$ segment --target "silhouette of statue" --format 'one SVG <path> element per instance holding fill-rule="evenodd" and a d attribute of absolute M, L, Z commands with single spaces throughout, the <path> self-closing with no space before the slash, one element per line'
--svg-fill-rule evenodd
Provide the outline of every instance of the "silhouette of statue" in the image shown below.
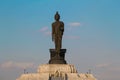
<path fill-rule="evenodd" d="M 60 53 L 60 50 L 62 46 L 62 38 L 64 30 L 64 23 L 61 21 L 59 21 L 60 17 L 60 15 L 58 13 L 57 11 L 54 17 L 55 18 L 55 22 L 52 23 L 52 41 L 54 41 L 55 45 L 55 49 L 57 53 Z"/>
<path fill-rule="evenodd" d="M 55 22 L 52 23 L 52 41 L 53 41 L 55 45 L 55 49 L 50 49 L 50 57 L 49 64 L 67 64 L 66 59 L 65 61 L 65 57 L 66 49 L 62 49 L 62 38 L 64 31 L 64 23 L 62 21 L 58 21 L 60 20 L 60 16 L 57 11 L 54 17 L 55 21 Z"/>

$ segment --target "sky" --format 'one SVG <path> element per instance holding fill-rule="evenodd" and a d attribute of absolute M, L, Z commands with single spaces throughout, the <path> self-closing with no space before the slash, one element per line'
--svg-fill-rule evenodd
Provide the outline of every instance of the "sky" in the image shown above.
<path fill-rule="evenodd" d="M 65 30 L 63 38 L 62 48 L 66 48 L 67 49 L 66 58 L 67 63 L 75 65 L 76 68 L 79 73 L 85 73 L 91 70 L 91 73 L 99 80 L 119 80 L 120 78 L 119 73 L 120 75 L 120 4 L 120 0 L 65 0 L 0 0 L 0 80 L 14 80 L 19 77 L 24 71 L 25 68 L 28 73 L 36 72 L 39 65 L 48 63 L 50 52 L 49 54 L 49 49 L 54 48 L 54 43 L 52 42 L 51 35 L 51 24 L 55 21 L 54 18 L 56 11 L 58 11 L 60 15 L 60 20 L 64 22 L 65 26 Z"/>

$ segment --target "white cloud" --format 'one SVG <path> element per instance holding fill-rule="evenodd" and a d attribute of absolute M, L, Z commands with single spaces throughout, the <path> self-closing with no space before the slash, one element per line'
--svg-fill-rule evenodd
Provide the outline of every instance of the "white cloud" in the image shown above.
<path fill-rule="evenodd" d="M 51 32 L 48 27 L 42 27 L 40 30 L 40 32 L 47 36 L 51 35 Z"/>
<path fill-rule="evenodd" d="M 115 67 L 110 67 L 109 70 L 112 71 L 116 72 L 119 71 L 120 73 L 120 66 L 113 66 Z"/>
<path fill-rule="evenodd" d="M 48 36 L 52 34 L 50 33 L 52 32 L 49 31 L 45 32 L 45 35 L 49 35 Z"/>
<path fill-rule="evenodd" d="M 79 22 L 72 22 L 68 24 L 69 26 L 73 27 L 80 26 L 82 24 Z"/>
<path fill-rule="evenodd" d="M 5 62 L 1 64 L 0 65 L 1 68 L 19 68 L 23 69 L 28 68 L 33 68 L 34 66 L 34 64 L 30 62 L 18 62 L 8 61 L 6 62 Z"/>
<path fill-rule="evenodd" d="M 48 27 L 42 27 L 40 30 L 40 32 L 46 32 L 48 29 Z"/>
<path fill-rule="evenodd" d="M 111 64 L 105 63 L 103 64 L 97 64 L 96 67 L 100 68 L 107 67 Z"/>

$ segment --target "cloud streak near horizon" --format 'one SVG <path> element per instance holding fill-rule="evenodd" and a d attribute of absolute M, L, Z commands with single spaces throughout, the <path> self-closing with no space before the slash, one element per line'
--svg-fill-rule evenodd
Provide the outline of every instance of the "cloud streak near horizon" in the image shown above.
<path fill-rule="evenodd" d="M 12 61 L 9 61 L 5 62 L 1 64 L 0 63 L 0 68 L 6 69 L 17 68 L 23 69 L 30 68 L 34 68 L 34 66 L 35 68 L 34 63 L 30 62 L 16 62 Z"/>
<path fill-rule="evenodd" d="M 51 34 L 51 32 L 47 26 L 43 27 L 39 30 L 39 31 L 46 36 L 50 36 Z"/>
<path fill-rule="evenodd" d="M 101 64 L 97 64 L 96 67 L 98 68 L 102 68 L 107 67 L 111 64 L 105 63 Z"/>
<path fill-rule="evenodd" d="M 72 22 L 67 24 L 69 25 L 67 26 L 76 27 L 81 26 L 81 23 L 79 22 Z"/>

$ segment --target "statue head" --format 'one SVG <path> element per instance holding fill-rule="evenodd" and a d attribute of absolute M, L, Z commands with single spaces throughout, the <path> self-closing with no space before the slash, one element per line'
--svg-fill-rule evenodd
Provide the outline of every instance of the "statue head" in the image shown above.
<path fill-rule="evenodd" d="M 60 15 L 58 13 L 57 11 L 54 17 L 56 21 L 59 21 L 60 17 Z"/>

